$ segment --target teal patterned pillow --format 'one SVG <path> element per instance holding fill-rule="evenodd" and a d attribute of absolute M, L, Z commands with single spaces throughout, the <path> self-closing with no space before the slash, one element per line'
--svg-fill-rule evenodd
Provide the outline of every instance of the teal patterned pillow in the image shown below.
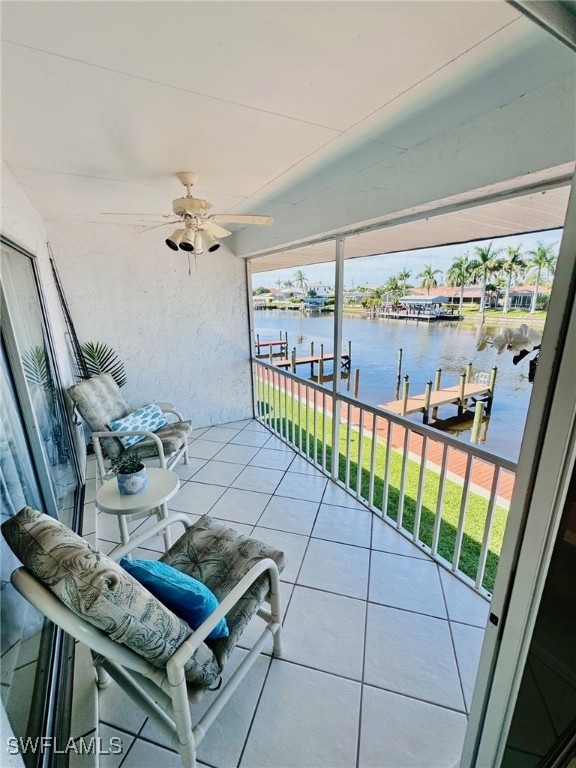
<path fill-rule="evenodd" d="M 143 430 L 155 432 L 167 423 L 167 420 L 157 403 L 152 403 L 141 407 L 133 412 L 122 418 L 109 422 L 108 425 L 113 431 L 134 430 Z M 128 448 L 145 439 L 145 435 L 132 435 L 124 437 L 119 437 L 124 447 Z"/>
<path fill-rule="evenodd" d="M 213 593 L 200 581 L 188 575 L 177 570 L 168 564 L 152 560 L 129 560 L 123 557 L 118 563 L 146 588 L 175 614 L 186 621 L 192 629 L 196 629 L 217 609 L 219 602 Z M 211 639 L 227 637 L 229 633 L 225 618 L 223 617 L 207 637 Z"/>

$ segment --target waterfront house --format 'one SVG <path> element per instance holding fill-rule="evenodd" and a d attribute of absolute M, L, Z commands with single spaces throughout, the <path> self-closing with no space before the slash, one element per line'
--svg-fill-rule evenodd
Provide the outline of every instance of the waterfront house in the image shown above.
<path fill-rule="evenodd" d="M 334 288 L 321 282 L 315 282 L 309 284 L 307 289 L 309 294 L 316 297 L 328 299 L 329 298 L 334 298 Z"/>
<path fill-rule="evenodd" d="M 574 672 L 560 640 L 570 614 L 570 595 L 551 592 L 550 574 L 562 585 L 573 583 L 573 520 L 566 522 L 574 469 L 575 221 L 574 21 L 570 4 L 482 3 L 145 3 L 62 3 L 2 2 L 2 145 L 2 515 L 11 515 L 26 503 L 44 509 L 110 551 L 118 531 L 94 509 L 94 461 L 86 461 L 84 437 L 63 393 L 75 381 L 75 342 L 103 342 L 115 350 L 127 369 L 126 397 L 133 402 L 174 401 L 197 427 L 176 508 L 193 515 L 205 511 L 278 544 L 291 561 L 282 581 L 286 611 L 286 659 L 262 657 L 253 678 L 223 712 L 204 743 L 200 761 L 212 766 L 388 766 L 429 764 L 494 765 L 531 764 L 573 742 L 573 723 L 560 708 L 547 709 L 549 690 L 559 705 L 573 694 Z M 400 506 L 392 523 L 362 484 L 362 437 L 385 416 L 364 410 L 355 424 L 352 398 L 332 389 L 333 423 L 343 430 L 342 478 L 311 434 L 294 415 L 294 377 L 251 359 L 250 274 L 329 261 L 335 265 L 334 347 L 340 346 L 346 259 L 564 227 L 556 280 L 518 468 L 494 460 L 498 469 L 517 476 L 493 595 L 402 525 Z M 122 737 L 121 768 L 179 764 L 176 752 L 116 686 L 97 694 L 88 656 L 20 600 L 8 581 L 16 563 L 2 541 L 2 736 L 47 738 L 25 764 L 56 766 L 60 758 L 50 737 Z M 214 214 L 271 214 L 273 226 L 230 225 L 218 249 L 194 254 L 165 244 L 171 233 L 171 201 L 184 195 L 178 171 L 198 172 L 193 195 L 212 204 Z M 458 452 L 458 445 L 414 425 L 421 464 L 430 445 Z M 465 448 L 464 472 L 468 483 L 472 464 L 491 461 L 478 448 Z M 455 553 L 467 536 L 465 501 L 455 528 Z M 0 764 L 23 766 L 22 747 L 9 754 L 4 745 Z M 400 481 L 399 498 L 412 494 L 417 517 L 422 493 Z M 312 384 L 304 409 L 318 408 L 324 394 Z M 489 553 L 490 526 L 485 525 L 481 557 Z M 497 488 L 487 489 L 487 504 L 495 509 Z M 83 754 L 74 765 L 97 765 Z M 401 416 L 387 421 L 406 430 Z"/>
<path fill-rule="evenodd" d="M 520 286 L 515 289 L 510 291 L 509 304 L 509 309 L 520 309 L 529 310 L 532 304 L 534 292 L 534 287 L 526 286 Z M 550 287 L 543 286 L 539 290 L 537 303 L 544 300 L 547 306 L 550 295 Z"/>

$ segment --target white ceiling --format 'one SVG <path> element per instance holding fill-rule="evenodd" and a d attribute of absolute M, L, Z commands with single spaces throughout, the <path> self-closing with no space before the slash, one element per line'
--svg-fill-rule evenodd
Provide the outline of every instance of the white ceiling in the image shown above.
<path fill-rule="evenodd" d="M 437 246 L 478 241 L 487 237 L 494 238 L 562 227 L 565 218 L 570 188 L 569 183 L 560 187 L 491 202 L 468 206 L 456 210 L 428 216 L 424 213 L 418 218 L 408 217 L 409 221 L 391 222 L 380 228 L 345 237 L 344 258 L 350 259 L 380 254 L 390 254 Z M 302 247 L 272 253 L 250 261 L 253 274 L 292 266 L 297 267 L 320 263 L 333 262 L 336 256 L 335 241 L 330 240 Z M 574 164 L 561 170 L 568 175 L 574 172 Z"/>
<path fill-rule="evenodd" d="M 194 193 L 213 202 L 215 212 L 280 212 L 386 159 L 397 157 L 460 122 L 466 122 L 563 76 L 574 67 L 570 52 L 504 2 L 389 2 L 353 0 L 346 2 L 218 2 L 2 2 L 2 157 L 42 216 L 140 225 L 155 220 L 155 216 L 115 217 L 103 213 L 164 214 L 171 212 L 171 200 L 183 193 L 174 172 L 191 169 L 201 175 Z"/>

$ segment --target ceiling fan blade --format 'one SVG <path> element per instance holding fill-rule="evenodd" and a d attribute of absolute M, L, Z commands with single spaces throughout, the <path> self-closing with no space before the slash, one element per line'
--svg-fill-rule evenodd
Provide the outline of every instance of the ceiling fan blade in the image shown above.
<path fill-rule="evenodd" d="M 133 216 L 161 218 L 169 218 L 173 216 L 173 214 L 165 214 L 143 213 L 139 213 L 117 212 L 101 212 L 100 216 L 101 215 L 124 216 Z"/>
<path fill-rule="evenodd" d="M 234 224 L 245 224 L 268 225 L 272 224 L 274 220 L 272 216 L 262 215 L 223 214 L 215 214 L 209 217 L 209 218 L 217 222 L 220 222 Z"/>
<path fill-rule="evenodd" d="M 176 219 L 176 220 L 171 221 L 160 224 L 152 227 L 148 227 L 145 229 L 141 230 L 138 234 L 142 234 L 159 228 L 171 225 L 172 226 L 182 223 L 180 219 Z"/>
<path fill-rule="evenodd" d="M 210 217 L 203 220 L 201 224 L 202 228 L 210 232 L 214 237 L 219 238 L 223 238 L 228 236 L 233 233 L 218 224 L 214 221 L 212 217 Z"/>

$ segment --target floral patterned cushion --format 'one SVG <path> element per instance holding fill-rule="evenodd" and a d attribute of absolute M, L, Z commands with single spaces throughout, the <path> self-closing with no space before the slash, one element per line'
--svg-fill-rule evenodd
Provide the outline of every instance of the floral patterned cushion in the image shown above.
<path fill-rule="evenodd" d="M 30 572 L 47 587 L 72 611 L 148 660 L 153 665 L 163 667 L 172 654 L 191 633 L 190 627 L 181 619 L 177 617 L 113 560 L 102 554 L 60 522 L 39 511 L 26 507 L 2 525 L 2 531 L 12 550 Z M 220 667 L 213 653 L 207 645 L 203 644 L 185 667 L 187 680 L 204 688 L 213 684 L 220 672 Z"/>
<path fill-rule="evenodd" d="M 132 409 L 124 397 L 120 389 L 110 374 L 104 373 L 78 383 L 70 387 L 67 391 L 77 409 L 92 431 L 109 431 L 108 423 L 129 414 Z M 105 439 L 101 442 L 109 457 L 114 458 L 121 454 L 123 447 L 118 439 Z"/>
<path fill-rule="evenodd" d="M 192 425 L 190 421 L 180 421 L 167 424 L 156 431 L 156 435 L 160 438 L 166 456 L 180 450 L 187 441 L 192 431 Z M 141 441 L 132 447 L 125 449 L 126 452 L 137 451 L 141 458 L 157 457 L 158 453 L 156 444 L 152 437 L 146 437 Z"/>
<path fill-rule="evenodd" d="M 271 558 L 277 563 L 279 571 L 283 570 L 285 563 L 284 553 L 258 540 L 242 535 L 204 514 L 159 560 L 164 562 L 204 583 L 216 596 L 220 603 L 251 567 L 263 558 Z M 210 645 L 217 657 L 221 666 L 225 664 L 240 635 L 269 592 L 270 584 L 268 574 L 263 574 L 247 591 L 226 616 L 229 632 L 229 637 L 210 641 Z"/>

